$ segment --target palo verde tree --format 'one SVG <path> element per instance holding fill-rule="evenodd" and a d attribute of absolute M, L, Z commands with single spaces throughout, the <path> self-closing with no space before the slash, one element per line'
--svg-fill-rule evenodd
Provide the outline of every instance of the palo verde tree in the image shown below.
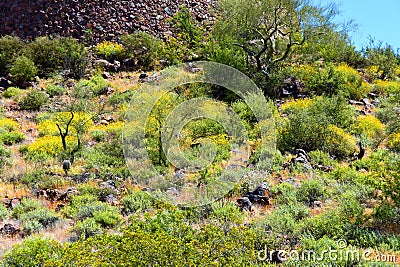
<path fill-rule="evenodd" d="M 303 45 L 307 39 L 312 36 L 322 34 L 333 25 L 331 21 L 334 15 L 337 14 L 335 6 L 331 5 L 324 7 L 311 5 L 308 0 L 221 0 L 219 3 L 219 11 L 220 17 L 216 25 L 216 34 L 223 35 L 233 40 L 235 45 L 242 48 L 246 52 L 249 66 L 252 72 L 259 73 L 263 73 L 268 80 L 271 75 L 279 64 L 287 60 L 295 47 Z"/>

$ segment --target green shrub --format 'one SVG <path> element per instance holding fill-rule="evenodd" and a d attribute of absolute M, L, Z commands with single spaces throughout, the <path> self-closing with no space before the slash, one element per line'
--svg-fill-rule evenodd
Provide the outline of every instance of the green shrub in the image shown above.
<path fill-rule="evenodd" d="M 93 215 L 94 220 L 98 223 L 103 227 L 113 227 L 119 224 L 122 220 L 122 216 L 119 211 L 120 210 L 114 209 L 113 210 L 99 211 L 94 212 Z"/>
<path fill-rule="evenodd" d="M 65 93 L 66 91 L 62 86 L 56 85 L 50 85 L 46 87 L 46 92 L 50 97 L 59 96 Z"/>
<path fill-rule="evenodd" d="M 20 216 L 20 220 L 25 223 L 37 221 L 43 228 L 46 228 L 52 226 L 55 222 L 59 220 L 59 215 L 57 215 L 54 211 L 43 208 L 37 208 L 39 209 L 32 210 L 24 213 Z"/>
<path fill-rule="evenodd" d="M 16 58 L 10 69 L 10 73 L 12 76 L 12 81 L 17 84 L 21 84 L 25 82 L 33 81 L 38 72 L 38 70 L 34 62 L 30 59 L 24 56 L 19 56 L 21 57 Z"/>
<path fill-rule="evenodd" d="M 78 222 L 72 230 L 78 237 L 82 239 L 86 239 L 97 234 L 101 233 L 101 226 L 100 224 L 96 222 L 94 218 L 88 218 L 86 219 Z"/>
<path fill-rule="evenodd" d="M 21 94 L 22 90 L 20 88 L 16 87 L 10 87 L 8 88 L 2 93 L 3 97 L 8 98 L 12 98 L 17 96 Z"/>
<path fill-rule="evenodd" d="M 14 218 L 19 219 L 26 213 L 39 209 L 41 206 L 40 202 L 37 200 L 36 200 L 29 198 L 24 198 L 20 201 L 22 202 L 16 206 L 13 210 L 12 215 Z"/>
<path fill-rule="evenodd" d="M 12 145 L 16 143 L 18 143 L 24 140 L 25 139 L 25 135 L 23 133 L 15 131 L 11 132 L 9 132 L 1 134 L 0 135 L 0 139 L 4 144 L 8 145 Z"/>
<path fill-rule="evenodd" d="M 9 67 L 11 64 L 15 59 L 15 58 L 19 56 L 23 47 L 24 47 L 24 43 L 17 37 L 11 36 L 3 36 L 1 37 L 0 38 L 0 76 L 4 76 L 8 73 Z"/>
<path fill-rule="evenodd" d="M 28 221 L 24 222 L 23 227 L 22 226 L 23 231 L 27 233 L 29 235 L 31 235 L 35 233 L 39 233 L 39 232 L 43 231 L 44 227 L 43 226 L 40 222 L 36 220 L 31 220 L 33 221 Z"/>
<path fill-rule="evenodd" d="M 57 255 L 61 248 L 61 245 L 57 241 L 39 236 L 36 236 L 25 239 L 21 244 L 17 244 L 9 251 L 5 254 L 2 263 L 4 267 L 15 267 L 19 266 L 30 267 L 40 267 L 45 266 L 45 261 Z"/>
<path fill-rule="evenodd" d="M 243 222 L 245 215 L 238 208 L 233 202 L 224 202 L 218 201 L 211 204 L 212 213 L 211 211 L 210 215 L 210 219 L 218 220 L 219 221 L 225 223 L 234 223 L 239 224 Z"/>
<path fill-rule="evenodd" d="M 327 187 L 320 179 L 316 178 L 312 178 L 303 182 L 298 188 L 296 195 L 298 200 L 310 206 L 312 205 L 314 201 L 319 201 L 323 200 L 328 196 Z"/>
<path fill-rule="evenodd" d="M 3 221 L 3 220 L 8 218 L 9 214 L 9 212 L 7 208 L 4 204 L 0 204 L 0 222 Z"/>
<path fill-rule="evenodd" d="M 122 36 L 121 40 L 124 47 L 128 56 L 135 60 L 137 65 L 139 69 L 146 70 L 151 69 L 154 65 L 156 57 L 156 54 L 160 41 L 156 38 L 151 35 L 144 32 L 136 32 L 131 34 Z"/>
<path fill-rule="evenodd" d="M 76 96 L 80 96 L 84 98 L 89 98 L 94 95 L 95 96 L 101 95 L 106 93 L 107 89 L 110 85 L 103 77 L 99 75 L 96 75 L 92 77 L 91 76 L 90 80 L 81 80 L 75 85 L 74 90 L 74 94 L 76 94 Z"/>
<path fill-rule="evenodd" d="M 123 206 L 123 211 L 127 213 L 131 213 L 143 211 L 147 211 L 148 210 L 153 206 L 154 202 L 151 196 L 147 193 L 140 190 L 136 190 L 138 191 L 134 191 L 127 196 L 121 199 L 121 203 Z"/>
<path fill-rule="evenodd" d="M 19 104 L 23 110 L 37 111 L 41 109 L 39 108 L 48 101 L 48 97 L 43 93 L 36 90 L 32 90 L 25 96 L 20 100 Z"/>
<path fill-rule="evenodd" d="M 107 41 L 103 41 L 96 46 L 95 51 L 96 55 L 111 62 L 115 60 L 122 60 L 125 54 L 124 47 L 120 44 L 113 42 Z"/>

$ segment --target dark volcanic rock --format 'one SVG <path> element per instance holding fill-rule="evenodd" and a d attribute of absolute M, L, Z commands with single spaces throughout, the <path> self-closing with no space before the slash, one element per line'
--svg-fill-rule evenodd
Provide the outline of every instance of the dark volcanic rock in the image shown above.
<path fill-rule="evenodd" d="M 90 37 L 93 42 L 116 39 L 120 35 L 133 32 L 137 30 L 141 30 L 161 36 L 172 31 L 167 19 L 175 14 L 181 5 L 187 6 L 193 17 L 200 22 L 207 21 L 211 22 L 213 19 L 209 11 L 210 6 L 215 6 L 217 1 L 213 0 L 141 0 L 134 1 L 114 0 L 105 1 L 101 0 L 86 1 L 82 0 L 66 1 L 48 0 L 9 0 L 0 2 L 0 35 L 15 35 L 28 40 L 43 35 L 51 35 L 72 36 L 78 38 Z"/>

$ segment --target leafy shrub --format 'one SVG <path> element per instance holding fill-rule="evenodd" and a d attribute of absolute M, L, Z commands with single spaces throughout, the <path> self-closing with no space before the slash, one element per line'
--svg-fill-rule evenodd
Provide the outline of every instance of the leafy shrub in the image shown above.
<path fill-rule="evenodd" d="M 43 136 L 38 138 L 32 143 L 24 147 L 21 147 L 20 151 L 24 154 L 27 159 L 34 160 L 45 160 L 53 158 L 59 155 L 63 152 L 62 142 L 59 136 Z M 71 136 L 67 136 L 66 140 L 68 147 L 72 147 L 77 141 L 75 137 Z"/>
<path fill-rule="evenodd" d="M 18 266 L 31 267 L 40 267 L 45 266 L 45 261 L 55 256 L 61 250 L 61 245 L 57 241 L 39 236 L 33 236 L 35 237 L 30 237 L 25 240 L 20 244 L 15 245 L 12 249 L 5 254 L 2 263 L 4 267 L 14 267 Z"/>
<path fill-rule="evenodd" d="M 398 152 L 400 152 L 400 132 L 396 133 L 393 133 L 388 136 L 387 141 L 387 146 L 392 150 Z"/>
<path fill-rule="evenodd" d="M 152 206 L 154 202 L 151 196 L 147 193 L 140 190 L 136 190 L 138 191 L 134 191 L 127 196 L 121 199 L 121 203 L 123 206 L 123 211 L 127 213 L 132 213 L 149 210 Z"/>
<path fill-rule="evenodd" d="M 400 83 L 397 81 L 388 81 L 378 80 L 374 80 L 374 84 L 373 91 L 384 96 L 387 96 L 391 94 L 399 93 L 400 91 Z"/>
<path fill-rule="evenodd" d="M 72 230 L 79 238 L 86 239 L 97 234 L 101 233 L 101 226 L 100 224 L 96 222 L 94 218 L 88 218 L 86 219 L 78 222 Z"/>
<path fill-rule="evenodd" d="M 72 200 L 70 205 L 63 209 L 63 211 L 67 216 L 76 220 L 82 220 L 91 217 L 93 217 L 95 213 L 100 212 L 108 212 L 108 215 L 113 214 L 112 216 L 115 217 L 116 214 L 119 214 L 119 210 L 117 207 L 113 207 L 106 203 L 97 200 L 96 196 L 85 194 L 86 195 L 75 196 Z"/>
<path fill-rule="evenodd" d="M 28 58 L 24 56 L 19 56 L 21 57 L 16 58 L 10 69 L 10 73 L 12 76 L 12 81 L 16 83 L 17 84 L 21 84 L 25 82 L 33 81 L 38 72 L 38 70 L 33 61 Z"/>
<path fill-rule="evenodd" d="M 32 90 L 25 96 L 20 100 L 19 104 L 21 108 L 25 110 L 36 111 L 40 110 L 40 107 L 48 101 L 48 97 L 43 93 L 36 90 Z"/>
<path fill-rule="evenodd" d="M 3 220 L 8 218 L 9 214 L 9 212 L 7 208 L 4 204 L 0 204 L 0 221 L 4 221 Z"/>
<path fill-rule="evenodd" d="M 38 73 L 40 77 L 50 77 L 62 69 L 67 70 L 69 75 L 73 78 L 80 78 L 84 76 L 88 63 L 88 54 L 83 44 L 79 43 L 77 40 L 69 37 L 39 37 L 29 44 L 23 53 L 34 62 L 38 69 Z"/>
<path fill-rule="evenodd" d="M 127 55 L 136 61 L 136 64 L 140 69 L 147 70 L 153 67 L 154 63 L 154 59 L 157 58 L 156 54 L 160 41 L 151 35 L 144 32 L 136 32 L 131 34 L 122 36 L 121 39 L 123 45 L 126 51 Z"/>
<path fill-rule="evenodd" d="M 66 90 L 61 86 L 57 85 L 50 85 L 46 87 L 46 92 L 50 97 L 59 96 L 65 93 Z"/>
<path fill-rule="evenodd" d="M 26 212 L 20 216 L 20 220 L 25 223 L 28 222 L 32 222 L 36 221 L 44 228 L 46 228 L 52 226 L 55 222 L 59 220 L 59 216 L 53 211 L 45 208 L 40 208 Z"/>
<path fill-rule="evenodd" d="M 312 205 L 314 201 L 319 201 L 325 199 L 328 195 L 326 184 L 325 186 L 322 181 L 316 178 L 315 178 L 304 181 L 301 185 L 300 185 L 296 194 L 298 200 L 310 206 Z"/>
<path fill-rule="evenodd" d="M 122 216 L 118 210 L 116 209 L 113 210 L 99 211 L 94 212 L 93 215 L 94 220 L 102 226 L 105 227 L 111 227 L 115 226 L 121 222 L 122 220 Z"/>
<path fill-rule="evenodd" d="M 326 150 L 330 155 L 334 155 L 340 159 L 346 158 L 354 154 L 357 150 L 356 140 L 351 134 L 347 133 L 342 129 L 334 125 L 328 125 L 329 132 L 329 136 L 327 138 L 325 146 Z"/>
<path fill-rule="evenodd" d="M 224 223 L 229 223 L 227 222 L 239 224 L 243 222 L 244 218 L 244 215 L 233 202 L 223 202 L 219 201 L 211 204 L 211 207 L 212 211 L 210 214 L 210 219 L 214 219 Z"/>
<path fill-rule="evenodd" d="M 25 232 L 29 235 L 36 233 L 37 233 L 41 232 L 44 228 L 42 224 L 38 221 L 37 220 L 33 220 L 31 221 L 27 221 L 24 223 L 22 228 L 24 232 Z"/>
<path fill-rule="evenodd" d="M 312 164 L 315 165 L 331 166 L 335 164 L 335 160 L 330 157 L 329 154 L 324 152 L 320 150 L 309 151 L 308 155 Z"/>
<path fill-rule="evenodd" d="M 376 117 L 372 115 L 367 115 L 365 116 L 358 116 L 354 125 L 354 131 L 355 133 L 366 137 L 370 140 L 374 140 L 378 139 L 382 137 L 384 132 L 384 127 L 380 120 Z"/>
<path fill-rule="evenodd" d="M 306 218 L 302 223 L 301 230 L 304 234 L 312 237 L 316 239 L 323 238 L 325 236 L 331 238 L 340 238 L 343 236 L 344 228 L 348 221 L 344 220 L 343 218 L 337 210 L 329 210 L 322 214 L 320 214 L 310 218 Z"/>
<path fill-rule="evenodd" d="M 20 201 L 22 202 L 16 206 L 13 210 L 12 216 L 17 219 L 20 219 L 22 215 L 28 212 L 33 211 L 40 208 L 41 205 L 39 201 L 29 198 L 24 198 Z"/>
<path fill-rule="evenodd" d="M 14 131 L 18 129 L 19 128 L 19 124 L 15 120 L 7 118 L 2 118 L 4 119 L 0 119 L 0 128 L 2 128 L 7 131 Z"/>
<path fill-rule="evenodd" d="M 95 51 L 96 55 L 100 57 L 101 58 L 108 60 L 108 61 L 119 60 L 124 57 L 124 47 L 120 44 L 113 42 L 107 41 L 103 41 L 96 46 Z"/>
<path fill-rule="evenodd" d="M 17 96 L 21 94 L 22 90 L 20 88 L 16 87 L 10 87 L 8 88 L 2 93 L 3 97 L 8 98 L 12 98 Z"/>
<path fill-rule="evenodd" d="M 16 143 L 18 143 L 24 140 L 25 139 L 25 135 L 23 133 L 15 131 L 11 131 L 13 132 L 9 132 L 0 134 L 0 139 L 4 144 L 8 145 L 12 145 Z"/>
<path fill-rule="evenodd" d="M 99 75 L 96 75 L 92 77 L 91 76 L 90 80 L 80 80 L 75 86 L 74 90 L 76 94 L 80 94 L 83 98 L 89 98 L 89 97 L 94 95 L 95 96 L 101 95 L 106 93 L 109 86 L 109 84 L 103 77 Z M 85 92 L 82 95 L 81 92 Z"/>
<path fill-rule="evenodd" d="M 17 37 L 11 36 L 3 36 L 1 37 L 0 38 L 0 76 L 4 76 L 8 73 L 9 67 L 9 66 L 15 59 L 15 58 L 19 56 L 23 47 L 24 47 L 24 43 Z"/>

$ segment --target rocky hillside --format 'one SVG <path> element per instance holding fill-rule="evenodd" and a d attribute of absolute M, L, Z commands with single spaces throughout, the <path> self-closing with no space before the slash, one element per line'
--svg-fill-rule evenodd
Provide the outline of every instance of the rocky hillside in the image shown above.
<path fill-rule="evenodd" d="M 215 4 L 216 0 L 140 0 L 134 1 L 112 0 L 107 1 L 103 0 L 84 1 L 84 0 L 12 0 L 8 1 L 0 1 L 0 35 L 7 35 L 11 34 L 20 37 L 30 39 L 39 36 L 54 34 L 77 37 L 90 36 L 92 41 L 97 42 L 104 39 L 112 39 L 116 36 L 139 30 L 157 34 L 164 34 L 169 32 L 170 28 L 167 20 L 178 10 L 179 6 L 183 5 L 188 7 L 193 17 L 200 21 L 207 21 L 211 19 L 209 8 Z"/>

